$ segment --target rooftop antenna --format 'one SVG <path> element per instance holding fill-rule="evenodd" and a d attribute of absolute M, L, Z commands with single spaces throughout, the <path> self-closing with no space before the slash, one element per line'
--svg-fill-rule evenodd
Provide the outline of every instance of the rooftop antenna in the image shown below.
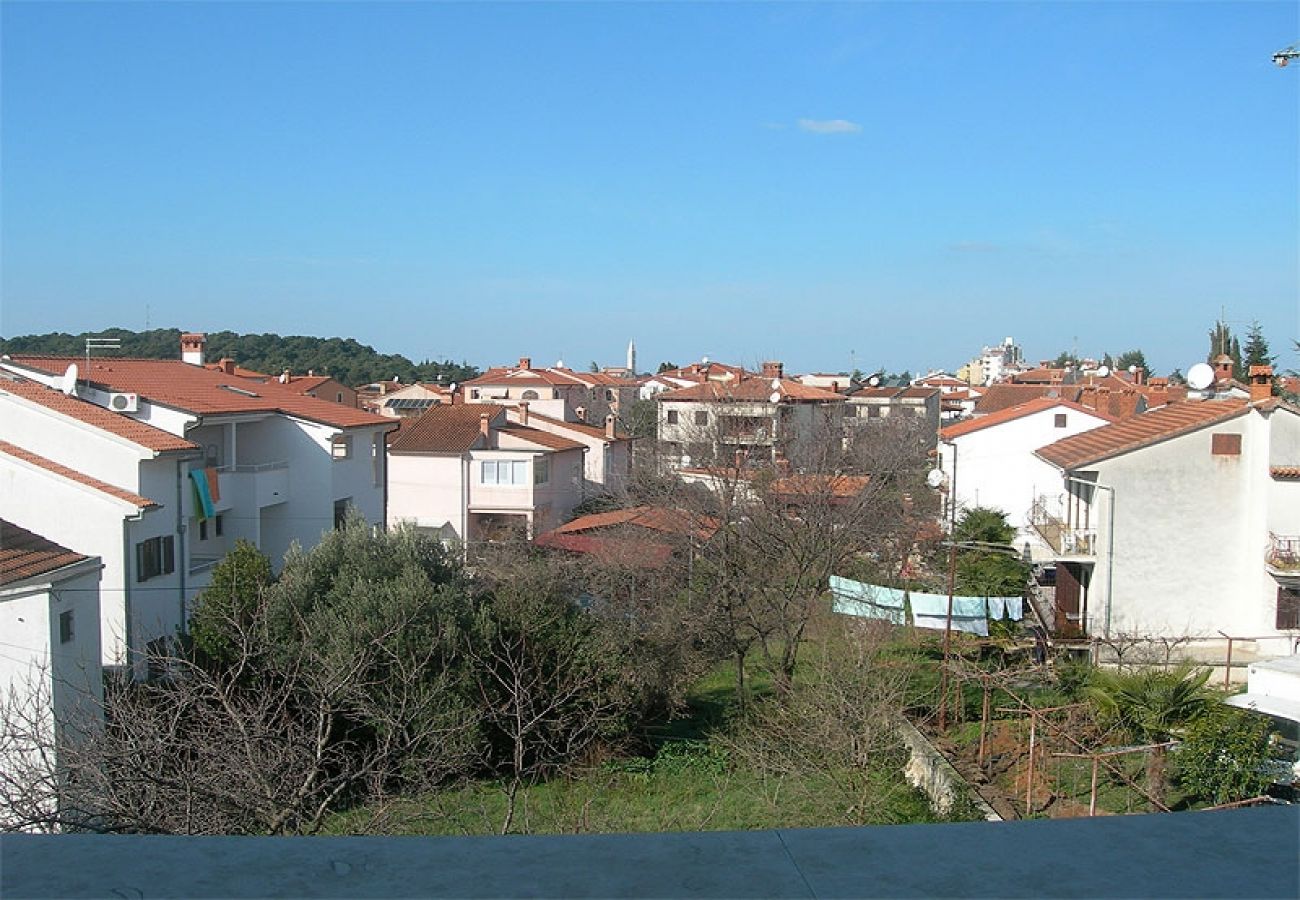
<path fill-rule="evenodd" d="M 90 337 L 85 338 L 85 359 L 87 371 L 89 374 L 91 360 L 92 350 L 99 350 L 120 349 L 121 343 L 120 338 Z"/>

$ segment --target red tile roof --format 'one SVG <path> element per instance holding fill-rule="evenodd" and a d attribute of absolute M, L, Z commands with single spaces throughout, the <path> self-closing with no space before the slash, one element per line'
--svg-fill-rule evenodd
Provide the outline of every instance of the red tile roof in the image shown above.
<path fill-rule="evenodd" d="M 440 404 L 432 406 L 416 419 L 405 423 L 398 437 L 389 447 L 391 452 L 463 453 L 481 444 L 481 415 L 489 415 L 489 420 L 495 427 L 505 417 L 506 407 L 492 404 Z"/>
<path fill-rule="evenodd" d="M 122 489 L 54 462 L 36 454 L 4 441 L 0 441 L 0 453 L 22 461 L 74 482 L 93 489 L 101 493 L 132 504 L 139 509 L 158 508 L 161 504 L 139 495 Z"/>
<path fill-rule="evenodd" d="M 507 424 L 494 427 L 497 432 L 510 435 L 514 437 L 548 449 L 560 451 L 567 450 L 586 450 L 586 445 L 562 436 L 531 427 L 514 424 Z"/>
<path fill-rule="evenodd" d="M 717 522 L 713 518 L 696 516 L 684 511 L 665 507 L 640 506 L 632 508 L 616 510 L 584 516 L 553 529 L 552 534 L 570 534 L 623 525 L 632 525 L 669 534 L 692 534 L 700 538 L 707 538 L 717 530 Z"/>
<path fill-rule="evenodd" d="M 1001 383 L 988 386 L 974 407 L 975 415 L 989 414 L 1020 405 L 1034 399 L 1042 397 L 1057 397 L 1076 402 L 1080 391 L 1079 385 L 1020 384 Z"/>
<path fill-rule="evenodd" d="M 787 497 L 796 497 L 803 496 L 814 497 L 828 494 L 832 501 L 853 499 L 861 494 L 869 485 L 872 479 L 868 476 L 793 474 L 779 478 L 772 482 L 771 489 L 774 494 Z"/>
<path fill-rule="evenodd" d="M 1296 466 L 1275 466 L 1270 468 L 1270 475 L 1274 478 L 1281 480 L 1300 480 L 1300 465 Z"/>
<path fill-rule="evenodd" d="M 1115 423 L 1058 441 L 1036 451 L 1036 455 L 1062 470 L 1069 471 L 1167 440 L 1244 414 L 1251 406 L 1241 400 L 1206 400 L 1170 404 L 1127 418 Z"/>
<path fill-rule="evenodd" d="M 747 377 L 738 382 L 721 382 L 711 381 L 676 390 L 661 392 L 654 398 L 660 402 L 771 402 L 770 395 L 775 392 L 780 395 L 777 402 L 844 402 L 844 396 L 838 393 L 804 385 L 799 382 L 780 378 L 778 388 L 772 388 L 772 379 L 760 377 Z"/>
<path fill-rule="evenodd" d="M 0 585 L 9 584 L 41 575 L 45 575 L 91 558 L 73 551 L 7 521 L 0 519 Z"/>
<path fill-rule="evenodd" d="M 152 402 L 202 415 L 264 412 L 279 413 L 340 428 L 393 424 L 391 420 L 351 407 L 301 394 L 272 380 L 262 383 L 174 360 L 104 358 L 92 360 L 88 368 L 80 373 L 82 379 L 111 391 L 136 393 Z M 73 361 L 85 368 L 85 362 L 79 359 L 26 355 L 11 357 L 14 364 L 54 375 L 62 373 Z"/>
<path fill-rule="evenodd" d="M 937 387 L 912 386 L 910 387 L 864 387 L 849 394 L 850 398 L 893 399 L 927 399 L 942 393 Z"/>
<path fill-rule="evenodd" d="M 1085 407 L 1060 398 L 1040 397 L 1017 406 L 1009 407 L 987 415 L 953 424 L 940 430 L 939 435 L 942 440 L 951 440 L 978 431 L 1059 407 L 1094 416 L 1108 423 L 1116 421 L 1115 417 L 1103 412 Z"/>
<path fill-rule="evenodd" d="M 673 548 L 666 544 L 656 542 L 605 537 L 586 534 L 558 533 L 554 531 L 539 535 L 535 540 L 536 545 L 547 549 L 558 550 L 595 556 L 603 563 L 614 563 L 635 568 L 650 569 L 662 568 L 671 560 Z"/>
<path fill-rule="evenodd" d="M 571 430 L 575 432 L 607 440 L 604 428 L 584 423 L 572 422 L 540 414 L 530 409 L 528 416 L 530 422 L 536 419 L 545 423 Z M 614 441 L 630 441 L 635 439 L 630 435 L 616 430 Z M 516 411 L 518 407 L 510 407 L 512 412 Z"/>
<path fill-rule="evenodd" d="M 40 405 L 45 408 L 130 441 L 144 448 L 158 453 L 197 450 L 197 445 L 190 441 L 124 415 L 104 408 L 33 381 L 0 377 L 0 393 L 6 393 Z"/>

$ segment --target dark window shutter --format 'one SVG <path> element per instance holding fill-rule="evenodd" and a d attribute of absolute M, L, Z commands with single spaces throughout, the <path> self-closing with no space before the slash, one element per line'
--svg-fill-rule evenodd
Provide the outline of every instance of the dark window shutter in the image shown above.
<path fill-rule="evenodd" d="M 1295 589 L 1279 587 L 1277 597 L 1276 628 L 1281 630 L 1292 629 L 1300 629 L 1300 589 Z"/>

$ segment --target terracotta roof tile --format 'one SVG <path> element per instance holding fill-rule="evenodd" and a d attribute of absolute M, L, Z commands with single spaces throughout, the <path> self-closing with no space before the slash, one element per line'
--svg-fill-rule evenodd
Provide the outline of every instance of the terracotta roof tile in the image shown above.
<path fill-rule="evenodd" d="M 0 520 L 0 585 L 9 584 L 56 571 L 90 558 L 4 520 Z"/>
<path fill-rule="evenodd" d="M 775 391 L 771 385 L 772 379 L 761 377 L 747 377 L 738 382 L 723 383 L 711 381 L 676 390 L 663 392 L 655 396 L 659 402 L 770 402 L 770 395 Z M 836 392 L 808 386 L 789 379 L 780 379 L 776 392 L 780 394 L 780 402 L 844 402 L 844 396 Z"/>
<path fill-rule="evenodd" d="M 404 423 L 398 437 L 390 446 L 391 452 L 463 453 L 480 444 L 481 438 L 480 416 L 486 414 L 494 426 L 505 417 L 506 407 L 492 404 L 439 404 L 431 407 L 417 419 Z"/>
<path fill-rule="evenodd" d="M 202 415 L 259 412 L 279 413 L 340 428 L 390 424 L 390 420 L 359 409 L 305 395 L 275 381 L 257 382 L 175 360 L 104 358 L 91 361 L 88 369 L 80 373 L 82 379 L 112 391 L 136 393 L 152 402 Z M 52 375 L 61 374 L 72 361 L 85 368 L 85 361 L 69 358 L 22 355 L 11 357 L 14 364 Z"/>
<path fill-rule="evenodd" d="M 586 450 L 586 445 L 565 437 L 531 427 L 513 424 L 497 426 L 495 430 L 548 449 L 557 450 Z"/>
<path fill-rule="evenodd" d="M 978 415 L 989 414 L 1020 405 L 1034 399 L 1042 397 L 1059 397 L 1073 402 L 1078 400 L 1080 387 L 1075 385 L 1020 384 L 1001 383 L 988 386 L 974 407 L 974 413 Z"/>
<path fill-rule="evenodd" d="M 0 453 L 22 461 L 74 482 L 93 489 L 101 493 L 132 504 L 139 509 L 156 508 L 162 506 L 157 502 L 86 475 L 7 442 L 0 440 Z"/>
<path fill-rule="evenodd" d="M 0 377 L 0 393 L 6 393 L 40 405 L 50 410 L 128 440 L 144 448 L 158 453 L 198 449 L 197 444 L 125 415 L 114 412 L 82 399 L 66 395 L 60 391 L 26 379 L 11 379 Z"/>
<path fill-rule="evenodd" d="M 604 428 L 586 423 L 572 422 L 537 413 L 530 409 L 528 416 L 530 422 L 535 419 L 555 426 L 560 427 L 593 437 L 607 439 Z M 626 441 L 635 440 L 632 436 L 624 432 L 616 431 L 614 441 Z M 512 411 L 518 407 L 511 407 Z"/>
<path fill-rule="evenodd" d="M 696 516 L 684 511 L 665 507 L 640 506 L 583 516 L 552 530 L 551 534 L 570 534 L 624 525 L 632 525 L 659 532 L 675 534 L 691 534 L 703 538 L 710 536 L 717 530 L 717 522 L 713 518 Z"/>
<path fill-rule="evenodd" d="M 1094 416 L 1109 423 L 1116 421 L 1115 417 L 1103 412 L 1085 407 L 1057 397 L 1040 397 L 1016 406 L 1006 408 L 990 414 L 950 425 L 940 430 L 940 439 L 949 440 L 1048 410 L 1059 407 Z"/>
<path fill-rule="evenodd" d="M 1300 465 L 1295 466 L 1275 466 L 1270 468 L 1270 475 L 1274 478 L 1281 480 L 1300 480 Z"/>
<path fill-rule="evenodd" d="M 1185 434 L 1244 414 L 1251 407 L 1242 400 L 1207 400 L 1169 404 L 1103 427 L 1063 439 L 1036 451 L 1036 455 L 1062 470 L 1069 471 Z"/>

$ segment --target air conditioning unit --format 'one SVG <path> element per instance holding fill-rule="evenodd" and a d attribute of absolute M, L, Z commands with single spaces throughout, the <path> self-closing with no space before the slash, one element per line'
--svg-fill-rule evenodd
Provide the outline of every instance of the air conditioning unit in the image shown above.
<path fill-rule="evenodd" d="M 110 393 L 108 407 L 116 412 L 137 412 L 139 407 L 139 396 L 135 393 Z"/>

